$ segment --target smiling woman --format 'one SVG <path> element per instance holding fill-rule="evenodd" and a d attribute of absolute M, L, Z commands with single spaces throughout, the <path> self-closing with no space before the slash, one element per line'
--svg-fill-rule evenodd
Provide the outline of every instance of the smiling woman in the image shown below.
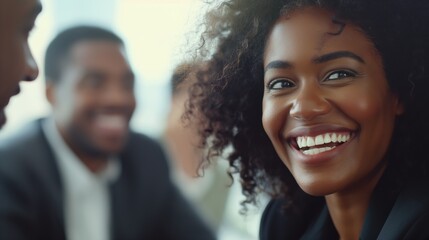
<path fill-rule="evenodd" d="M 429 4 L 421 0 L 411 2 L 379 0 L 375 1 L 331 0 L 282 0 L 258 1 L 226 0 L 217 8 L 207 14 L 207 27 L 203 37 L 203 48 L 213 41 L 217 47 L 212 55 L 201 56 L 211 59 L 207 69 L 199 74 L 200 78 L 193 88 L 193 97 L 188 114 L 198 112 L 203 143 L 212 143 L 207 159 L 220 154 L 231 144 L 234 148 L 228 159 L 233 170 L 240 174 L 244 194 L 248 197 L 244 203 L 254 203 L 258 192 L 265 191 L 272 195 L 273 199 L 266 209 L 261 226 L 260 239 L 425 239 L 429 237 L 427 226 L 429 215 L 428 167 L 424 146 L 429 140 L 429 114 L 424 110 L 429 98 L 423 90 L 429 88 L 429 30 L 427 25 L 428 17 Z"/>
<path fill-rule="evenodd" d="M 355 186 L 364 179 L 377 182 L 386 163 L 382 160 L 390 140 L 396 115 L 402 113 L 402 108 L 395 93 L 390 91 L 383 69 L 381 57 L 359 28 L 351 24 L 347 24 L 339 35 L 326 37 L 321 46 L 320 41 L 332 28 L 336 28 L 338 24 L 332 23 L 332 13 L 318 8 L 298 9 L 287 17 L 280 17 L 269 34 L 264 55 L 265 72 L 264 76 L 265 88 L 263 100 L 263 126 L 279 156 L 288 168 L 301 188 L 306 192 L 313 195 L 326 195 L 340 191 L 350 190 L 348 185 Z M 270 67 L 270 63 L 280 60 L 283 62 L 282 66 Z M 325 136 L 334 138 L 338 141 L 324 141 Z M 305 142 L 305 147 L 299 147 L 298 138 Z"/>

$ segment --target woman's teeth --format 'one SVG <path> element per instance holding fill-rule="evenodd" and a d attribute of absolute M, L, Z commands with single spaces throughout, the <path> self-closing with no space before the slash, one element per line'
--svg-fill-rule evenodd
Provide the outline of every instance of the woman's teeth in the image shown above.
<path fill-rule="evenodd" d="M 304 153 L 302 154 L 309 155 L 313 155 L 328 151 L 336 147 L 334 145 L 333 147 L 329 147 L 315 148 L 310 149 L 302 151 Z"/>
<path fill-rule="evenodd" d="M 314 137 L 310 136 L 301 136 L 296 138 L 296 142 L 299 148 L 304 154 L 308 155 L 312 155 L 331 150 L 332 149 L 336 147 L 336 145 L 332 145 L 332 143 L 336 143 L 341 144 L 347 142 L 350 138 L 351 133 L 324 133 L 326 134 L 321 134 Z M 328 146 L 321 146 L 325 144 L 331 144 Z M 303 149 L 301 148 L 309 148 L 307 149 Z"/>

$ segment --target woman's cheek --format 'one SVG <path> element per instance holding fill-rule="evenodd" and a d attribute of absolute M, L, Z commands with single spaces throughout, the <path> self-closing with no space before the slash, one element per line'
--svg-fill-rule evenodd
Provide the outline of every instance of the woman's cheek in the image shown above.
<path fill-rule="evenodd" d="M 263 102 L 262 117 L 262 121 L 263 127 L 270 140 L 278 152 L 280 147 L 282 149 L 282 144 L 283 130 L 286 126 L 287 116 L 288 112 L 284 105 L 284 101 L 280 101 L 279 99 L 268 98 L 264 98 Z"/>
<path fill-rule="evenodd" d="M 384 98 L 385 93 L 373 93 L 367 89 L 356 89 L 356 88 L 349 91 L 342 91 L 339 95 L 338 93 L 334 102 L 338 104 L 340 109 L 348 116 L 356 121 L 361 123 L 377 115 L 381 111 L 383 107 L 383 103 L 382 98 Z"/>

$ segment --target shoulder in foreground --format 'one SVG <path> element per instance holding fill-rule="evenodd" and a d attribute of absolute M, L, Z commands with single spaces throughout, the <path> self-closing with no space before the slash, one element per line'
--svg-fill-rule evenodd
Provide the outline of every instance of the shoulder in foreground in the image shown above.
<path fill-rule="evenodd" d="M 0 140 L 0 153 L 15 152 L 27 152 L 31 150 L 34 146 L 34 144 L 40 142 L 44 137 L 42 130 L 41 123 L 42 120 L 38 120 L 29 123 L 10 135 Z"/>
<path fill-rule="evenodd" d="M 429 181 L 428 177 L 417 181 L 412 181 L 405 185 L 399 195 L 388 217 L 380 235 L 381 239 L 391 239 L 399 237 L 402 239 L 429 239 L 429 230 L 428 226 L 429 220 L 429 190 L 428 185 Z"/>

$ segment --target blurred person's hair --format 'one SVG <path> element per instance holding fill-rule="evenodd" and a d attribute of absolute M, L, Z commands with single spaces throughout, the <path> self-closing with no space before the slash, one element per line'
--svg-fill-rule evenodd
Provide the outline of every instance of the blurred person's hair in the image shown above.
<path fill-rule="evenodd" d="M 93 26 L 77 26 L 75 27 L 69 28 L 59 33 L 51 42 L 48 46 L 45 56 L 45 63 L 44 72 L 46 81 L 52 83 L 56 83 L 60 80 L 61 72 L 63 67 L 66 62 L 70 49 L 75 45 L 83 41 L 108 41 L 124 45 L 123 40 L 117 35 L 111 31 L 99 27 Z"/>
<path fill-rule="evenodd" d="M 186 61 L 176 66 L 173 72 L 172 76 L 170 80 L 171 94 L 174 95 L 177 93 L 182 83 L 186 82 L 185 81 L 189 76 L 192 72 L 197 70 L 199 64 L 197 62 L 191 61 Z"/>

